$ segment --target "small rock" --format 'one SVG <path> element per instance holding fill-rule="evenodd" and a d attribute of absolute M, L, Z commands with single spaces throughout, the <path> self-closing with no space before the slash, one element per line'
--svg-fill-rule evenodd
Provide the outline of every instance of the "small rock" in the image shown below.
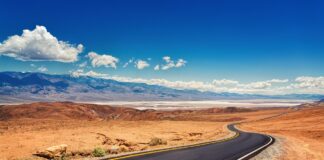
<path fill-rule="evenodd" d="M 91 151 L 89 150 L 78 150 L 76 151 L 71 151 L 71 155 L 74 156 L 85 156 L 83 157 L 87 156 L 90 156 L 91 155 Z"/>
<path fill-rule="evenodd" d="M 46 158 L 51 158 L 60 157 L 64 155 L 65 153 L 66 155 L 67 147 L 69 145 L 63 144 L 56 146 L 52 146 L 48 148 L 43 151 L 37 151 L 35 155 Z"/>
<path fill-rule="evenodd" d="M 151 139 L 149 143 L 150 146 L 162 145 L 166 145 L 167 143 L 167 141 L 160 138 L 155 137 Z"/>
<path fill-rule="evenodd" d="M 137 145 L 138 144 L 132 143 L 134 142 L 129 142 L 124 139 L 121 139 L 117 138 L 116 140 L 115 138 L 115 143 L 116 141 L 115 145 L 119 145 L 119 146 L 123 145 L 127 147 L 129 147 Z"/>
<path fill-rule="evenodd" d="M 114 154 L 118 154 L 120 151 L 120 146 L 114 145 L 112 146 L 108 149 L 108 151 L 109 153 Z"/>
<path fill-rule="evenodd" d="M 122 146 L 118 146 L 120 147 L 120 151 L 123 152 L 127 152 L 131 150 L 126 146 L 124 145 L 120 145 Z"/>
<path fill-rule="evenodd" d="M 138 144 L 131 142 L 125 142 L 122 144 L 128 147 L 132 146 L 136 146 Z"/>
<path fill-rule="evenodd" d="M 189 136 L 202 136 L 203 133 L 189 133 Z"/>

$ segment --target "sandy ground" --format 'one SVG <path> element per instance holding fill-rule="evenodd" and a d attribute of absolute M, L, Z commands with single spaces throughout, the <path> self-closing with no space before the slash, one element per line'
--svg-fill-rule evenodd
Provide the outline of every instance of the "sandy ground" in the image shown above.
<path fill-rule="evenodd" d="M 4 121 L 0 121 L 0 159 L 20 159 L 30 157 L 39 150 L 43 150 L 48 147 L 63 144 L 68 144 L 68 153 L 77 152 L 84 152 L 88 153 L 97 147 L 108 148 L 112 145 L 104 142 L 108 138 L 112 140 L 124 140 L 128 143 L 135 144 L 134 150 L 139 150 L 161 148 L 177 145 L 196 143 L 202 141 L 218 139 L 228 136 L 229 132 L 224 126 L 232 122 L 249 120 L 254 120 L 278 114 L 287 109 L 273 109 L 271 110 L 262 110 L 249 112 L 233 113 L 217 113 L 193 115 L 189 115 L 185 114 L 178 117 L 179 120 L 160 120 L 148 121 L 142 120 L 138 121 L 114 120 L 67 120 L 45 119 L 23 119 Z M 157 137 L 167 141 L 167 145 L 150 146 L 147 144 L 153 137 Z"/>
<path fill-rule="evenodd" d="M 244 124 L 239 127 L 251 131 L 255 131 L 270 134 L 279 137 L 282 142 L 283 146 L 283 152 L 282 156 L 277 159 L 290 160 L 300 159 L 307 160 L 313 160 L 315 159 L 320 160 L 324 159 L 324 111 L 323 104 L 305 108 L 292 112 L 282 116 L 255 122 Z"/>
<path fill-rule="evenodd" d="M 8 127 L 9 125 L 9 129 L 0 135 L 0 156 L 4 159 L 12 159 L 16 158 L 29 157 L 31 154 L 48 147 L 61 144 L 67 144 L 69 147 L 69 151 L 78 151 L 91 150 L 97 147 L 105 148 L 109 146 L 102 144 L 104 140 L 104 135 L 112 139 L 124 139 L 130 142 L 140 144 L 145 144 L 149 142 L 151 138 L 156 137 L 161 138 L 167 141 L 167 145 L 163 145 L 163 147 L 184 144 L 186 144 L 203 140 L 210 140 L 226 136 L 229 132 L 224 128 L 225 122 L 204 122 L 182 121 L 116 121 L 64 121 L 60 122 L 56 121 L 37 121 L 33 123 L 29 120 L 27 123 L 23 121 L 9 122 Z M 17 126 L 12 128 L 11 126 Z"/>

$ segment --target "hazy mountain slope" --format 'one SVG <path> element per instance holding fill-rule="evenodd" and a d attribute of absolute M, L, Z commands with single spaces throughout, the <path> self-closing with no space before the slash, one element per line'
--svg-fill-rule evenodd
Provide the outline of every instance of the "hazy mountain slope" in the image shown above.
<path fill-rule="evenodd" d="M 324 97 L 320 95 L 297 95 L 271 96 L 245 94 L 225 93 L 203 92 L 193 90 L 180 90 L 154 85 L 149 85 L 142 83 L 136 83 L 120 82 L 113 80 L 88 77 L 81 77 L 75 78 L 68 75 L 52 75 L 40 73 L 3 72 L 0 72 L 0 102 L 3 103 L 22 102 L 35 101 L 101 101 L 122 100 L 126 100 L 130 101 L 135 100 L 206 100 L 229 99 L 267 99 L 271 98 L 282 99 L 314 99 L 316 100 Z"/>

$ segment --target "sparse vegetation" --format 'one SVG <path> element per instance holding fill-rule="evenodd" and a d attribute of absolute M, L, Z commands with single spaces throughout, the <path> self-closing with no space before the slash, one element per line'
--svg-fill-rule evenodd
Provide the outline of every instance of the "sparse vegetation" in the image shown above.
<path fill-rule="evenodd" d="M 70 160 L 70 158 L 68 158 L 64 153 L 63 155 L 59 157 L 55 157 L 54 160 Z"/>
<path fill-rule="evenodd" d="M 94 149 L 92 153 L 93 156 L 96 157 L 102 157 L 106 155 L 106 151 L 102 148 L 98 147 Z"/>
<path fill-rule="evenodd" d="M 6 120 L 0 120 L 0 132 L 4 132 L 0 136 L 0 140 L 2 147 L 0 147 L 0 157 L 6 159 L 17 159 L 30 156 L 38 151 L 42 152 L 53 145 L 49 139 L 56 139 L 55 145 L 64 144 L 69 144 L 70 147 L 59 155 L 65 154 L 68 159 L 85 158 L 106 155 L 145 150 L 176 145 L 189 144 L 193 141 L 221 138 L 228 134 L 226 127 L 222 127 L 228 123 L 231 123 L 242 117 L 246 119 L 254 118 L 256 113 L 252 112 L 246 112 L 238 114 L 227 113 L 221 114 L 223 108 L 204 109 L 202 110 L 158 111 L 154 110 L 145 111 L 137 110 L 130 108 L 103 106 L 92 104 L 86 104 L 63 102 L 38 102 L 40 103 L 24 104 L 13 106 L 6 105 L 0 109 L 3 116 L 10 117 Z M 257 114 L 261 118 L 278 111 L 266 110 Z M 118 121 L 110 121 L 110 115 L 117 115 L 121 115 Z M 174 116 L 172 121 L 161 121 L 160 117 L 165 120 L 164 116 Z M 45 112 L 34 112 L 38 107 L 47 108 Z M 97 147 L 101 147 L 106 152 L 93 151 Z M 23 138 L 18 143 L 11 143 L 16 141 L 18 136 Z M 103 115 L 92 114 L 92 110 Z M 19 133 L 27 131 L 31 131 L 22 135 Z"/>

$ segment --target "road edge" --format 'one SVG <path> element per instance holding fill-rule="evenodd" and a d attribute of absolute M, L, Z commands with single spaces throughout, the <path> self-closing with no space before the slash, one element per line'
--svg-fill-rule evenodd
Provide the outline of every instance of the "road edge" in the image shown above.
<path fill-rule="evenodd" d="M 234 139 L 240 135 L 240 133 L 236 131 L 232 131 L 227 127 L 233 124 L 227 124 L 226 126 L 230 132 L 229 136 L 230 135 L 233 134 L 232 136 L 225 138 L 214 140 L 210 141 L 200 142 L 193 144 L 185 145 L 175 146 L 164 148 L 150 150 L 140 151 L 136 152 L 126 153 L 122 155 L 116 155 L 97 158 L 90 159 L 93 160 L 120 160 L 126 158 L 134 157 L 142 155 L 157 153 L 169 151 L 181 149 L 190 148 L 194 147 L 201 146 L 218 143 L 228 141 Z"/>
<path fill-rule="evenodd" d="M 116 155 L 104 157 L 93 159 L 94 160 L 118 160 L 144 155 L 157 153 L 175 150 L 182 149 L 190 148 L 194 147 L 201 146 L 218 143 L 228 141 L 234 139 L 240 135 L 239 131 L 243 131 L 236 128 L 236 126 L 241 123 L 234 123 L 226 125 L 228 129 L 231 133 L 235 133 L 234 135 L 230 137 L 217 140 L 211 141 L 202 142 L 194 144 L 186 145 L 171 147 L 159 149 L 142 151 L 130 153 L 126 153 L 123 155 Z M 260 134 L 269 137 L 270 141 L 264 145 L 258 148 L 239 158 L 238 160 L 246 160 L 251 158 L 257 155 L 264 150 L 270 146 L 275 142 L 275 138 L 269 135 L 264 134 Z M 239 130 L 237 131 L 231 130 L 229 127 L 229 126 L 233 125 L 235 129 Z M 256 133 L 259 134 L 261 133 Z"/>
<path fill-rule="evenodd" d="M 266 144 L 254 150 L 243 156 L 238 159 L 239 160 L 246 160 L 256 156 L 257 155 L 266 149 L 270 146 L 276 142 L 274 141 L 276 141 L 274 137 L 270 136 L 271 135 L 261 134 L 266 136 L 269 137 L 270 141 Z"/>

